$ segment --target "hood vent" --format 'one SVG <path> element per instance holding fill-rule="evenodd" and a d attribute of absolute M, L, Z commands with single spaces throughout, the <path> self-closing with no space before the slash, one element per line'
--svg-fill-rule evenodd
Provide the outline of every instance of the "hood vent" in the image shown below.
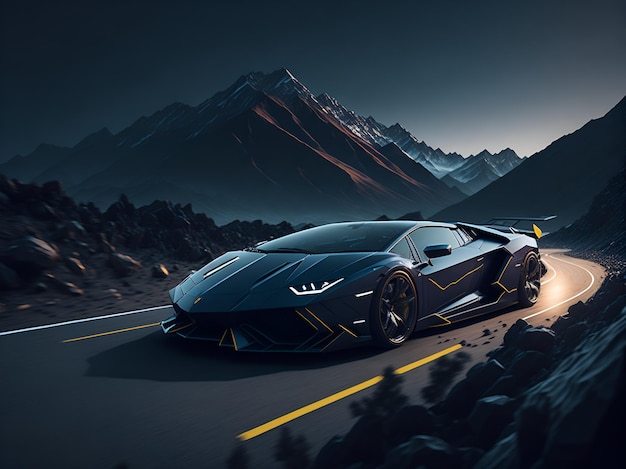
<path fill-rule="evenodd" d="M 257 279 L 252 288 L 256 287 L 265 281 L 290 267 L 296 267 L 303 261 L 301 260 L 294 263 L 286 262 L 278 266 L 264 275 Z"/>
<path fill-rule="evenodd" d="M 203 274 L 203 278 L 205 279 L 210 276 L 222 269 L 235 262 L 239 259 L 238 255 L 237 257 L 231 259 L 207 272 Z"/>

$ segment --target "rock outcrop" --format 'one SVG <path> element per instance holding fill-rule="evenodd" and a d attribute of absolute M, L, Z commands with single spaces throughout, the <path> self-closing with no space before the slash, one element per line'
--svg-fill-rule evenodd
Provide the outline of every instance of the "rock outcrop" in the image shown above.
<path fill-rule="evenodd" d="M 195 214 L 190 205 L 173 204 L 167 201 L 155 201 L 149 205 L 137 208 L 123 195 L 105 211 L 101 212 L 93 203 L 79 204 L 64 194 L 60 181 L 51 181 L 42 185 L 26 184 L 0 175 L 0 290 L 23 298 L 51 291 L 71 296 L 82 295 L 102 286 L 97 286 L 107 273 L 118 278 L 131 294 L 137 293 L 128 282 L 145 270 L 148 277 L 155 281 L 169 277 L 168 263 L 185 262 L 198 266 L 229 250 L 241 249 L 262 241 L 294 232 L 294 228 L 285 222 L 272 226 L 260 221 L 249 222 L 235 221 L 219 228 L 206 214 Z M 123 297 L 114 284 L 117 298 Z M 0 304 L 0 312 L 8 308 Z"/>
<path fill-rule="evenodd" d="M 334 436 L 318 453 L 313 468 L 409 469 L 414 468 L 539 469 L 560 467 L 577 468 L 596 467 L 621 468 L 626 458 L 619 429 L 624 419 L 626 382 L 626 286 L 624 276 L 614 275 L 608 279 L 589 302 L 574 305 L 549 328 L 532 326 L 520 319 L 508 329 L 501 345 L 488 354 L 488 360 L 473 366 L 440 402 L 430 407 L 406 405 L 391 415 L 372 418 L 371 414 L 360 417 L 345 436 Z"/>
<path fill-rule="evenodd" d="M 626 371 L 626 241 L 624 228 L 626 200 L 625 174 L 623 169 L 594 200 L 589 213 L 571 225 L 540 240 L 540 247 L 571 248 L 577 256 L 590 259 L 605 266 L 608 274 L 602 286 L 588 303 L 580 302 L 570 307 L 567 314 L 557 319 L 550 327 L 533 327 L 521 319 L 509 327 L 501 345 L 490 352 L 487 360 L 472 367 L 441 401 L 430 407 L 404 407 L 385 422 L 379 422 L 379 429 L 393 421 L 401 442 L 393 441 L 380 432 L 377 444 L 387 449 L 375 458 L 365 459 L 348 436 L 367 423 L 358 421 L 346 437 L 334 436 L 318 455 L 314 467 L 357 468 L 422 468 L 534 469 L 602 467 L 612 469 L 626 465 L 626 451 L 620 429 L 625 419 Z M 422 428 L 409 431 L 417 414 L 424 421 L 433 423 Z"/>

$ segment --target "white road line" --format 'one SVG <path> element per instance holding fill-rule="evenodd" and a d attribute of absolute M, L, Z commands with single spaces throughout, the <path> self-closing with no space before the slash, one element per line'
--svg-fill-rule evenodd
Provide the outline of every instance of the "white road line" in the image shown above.
<path fill-rule="evenodd" d="M 74 324 L 106 319 L 141 313 L 148 312 L 172 307 L 170 304 L 142 309 L 95 317 L 74 320 L 51 324 L 31 327 L 22 329 L 0 332 L 0 336 L 4 336 L 27 332 L 52 328 Z"/>
<path fill-rule="evenodd" d="M 21 333 L 58 327 L 74 324 L 87 322 L 118 317 L 163 309 L 170 308 L 170 304 L 142 309 L 124 312 L 114 314 L 95 317 L 74 320 L 58 323 L 31 327 L 22 329 L 0 332 L 0 336 L 6 336 Z M 583 270 L 589 274 L 591 278 L 591 283 L 582 291 L 566 300 L 524 318 L 522 319 L 526 320 L 538 315 L 542 314 L 550 310 L 576 298 L 582 295 L 592 287 L 595 281 L 595 278 L 589 270 L 576 264 L 559 258 L 555 260 L 569 264 L 579 268 Z M 545 282 L 546 283 L 551 281 L 554 277 Z M 556 270 L 550 269 L 554 271 L 556 277 Z"/>
<path fill-rule="evenodd" d="M 591 278 L 591 282 L 585 289 L 573 296 L 561 302 L 536 313 L 530 315 L 523 318 L 522 319 L 526 320 L 544 313 L 564 304 L 582 295 L 594 286 L 595 279 L 594 275 L 586 268 L 571 262 L 565 260 L 560 258 L 554 258 L 554 259 L 564 263 L 569 264 L 576 267 L 581 269 L 588 273 Z"/>
<path fill-rule="evenodd" d="M 552 267 L 552 265 L 547 262 L 542 255 L 542 260 L 548 269 L 548 271 L 552 273 L 552 276 L 548 279 L 541 282 L 542 286 L 550 282 L 556 278 L 557 274 L 556 270 Z M 550 257 L 548 254 L 546 257 Z"/>

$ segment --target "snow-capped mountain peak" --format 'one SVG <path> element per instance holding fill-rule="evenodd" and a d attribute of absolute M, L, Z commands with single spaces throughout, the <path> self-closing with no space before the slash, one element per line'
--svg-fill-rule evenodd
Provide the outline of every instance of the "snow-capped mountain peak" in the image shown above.
<path fill-rule="evenodd" d="M 316 97 L 317 102 L 323 111 L 332 116 L 338 121 L 349 129 L 353 133 L 369 143 L 379 147 L 384 146 L 392 141 L 384 136 L 381 131 L 384 126 L 375 121 L 372 117 L 365 118 L 344 107 L 335 99 L 326 93 L 324 93 Z"/>
<path fill-rule="evenodd" d="M 445 182 L 452 186 L 456 186 L 469 193 L 474 193 L 480 190 L 495 180 L 501 177 L 516 167 L 523 162 L 524 158 L 520 158 L 512 149 L 508 148 L 496 154 L 492 154 L 485 149 L 476 155 L 471 155 L 462 166 L 449 173 L 446 177 Z"/>
<path fill-rule="evenodd" d="M 229 87 L 194 107 L 177 104 L 170 106 L 148 117 L 143 117 L 119 135 L 118 146 L 142 147 L 160 134 L 181 129 L 187 133 L 187 140 L 196 139 L 229 120 L 247 111 L 268 97 L 281 102 L 290 109 L 298 100 L 305 101 L 308 105 L 324 113 L 353 134 L 374 147 L 379 149 L 393 142 L 409 157 L 440 179 L 447 175 L 451 175 L 458 184 L 463 184 L 468 180 L 476 177 L 454 172 L 476 160 L 482 161 L 481 165 L 474 168 L 471 172 L 482 170 L 491 173 L 489 179 L 502 176 L 516 165 L 519 160 L 512 150 L 508 149 L 493 156 L 486 150 L 467 159 L 456 153 L 446 153 L 439 149 L 433 149 L 423 141 L 418 139 L 398 122 L 388 127 L 371 116 L 364 117 L 347 108 L 326 92 L 316 97 L 285 67 L 269 73 L 255 71 L 241 76 Z"/>

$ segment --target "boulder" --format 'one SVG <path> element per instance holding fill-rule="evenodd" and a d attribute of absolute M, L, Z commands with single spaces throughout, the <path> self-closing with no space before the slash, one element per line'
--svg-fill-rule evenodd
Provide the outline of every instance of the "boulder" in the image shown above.
<path fill-rule="evenodd" d="M 435 436 L 423 435 L 417 435 L 412 437 L 409 441 L 396 447 L 390 452 L 382 466 L 383 469 L 412 469 L 417 467 L 429 469 L 448 468 L 452 469 L 458 467 L 461 459 L 455 448 L 444 440 Z"/>
<path fill-rule="evenodd" d="M 524 350 L 532 350 L 544 353 L 548 353 L 551 349 L 554 343 L 555 334 L 553 330 L 543 327 L 530 327 L 523 330 L 519 337 L 519 346 Z"/>
<path fill-rule="evenodd" d="M 474 436 L 475 444 L 482 449 L 489 449 L 495 442 L 506 426 L 512 422 L 517 405 L 515 399 L 506 396 L 500 395 L 486 397 L 477 401 L 472 411 L 468 417 L 468 422 L 472 430 Z"/>
<path fill-rule="evenodd" d="M 0 263 L 0 290 L 10 290 L 18 288 L 21 284 L 19 276 L 14 270 L 4 264 Z"/>
<path fill-rule="evenodd" d="M 137 271 L 142 267 L 141 263 L 130 256 L 122 254 L 117 252 L 112 252 L 109 258 L 109 264 L 114 271 L 121 277 L 127 276 Z"/>
<path fill-rule="evenodd" d="M 169 276 L 169 272 L 165 265 L 161 264 L 156 264 L 152 266 L 152 277 L 157 278 L 166 278 Z"/>
<path fill-rule="evenodd" d="M 51 268 L 56 265 L 60 258 L 59 250 L 53 245 L 43 240 L 33 236 L 27 236 L 15 244 L 9 247 L 7 254 L 7 264 L 24 277 L 33 277 L 40 273 L 42 270 Z"/>
<path fill-rule="evenodd" d="M 409 405 L 403 407 L 391 417 L 387 423 L 389 439 L 390 443 L 394 444 L 398 444 L 409 440 L 411 436 L 419 434 L 432 434 L 435 430 L 435 421 L 434 417 L 426 407 L 418 405 Z"/>
<path fill-rule="evenodd" d="M 64 281 L 57 278 L 51 274 L 46 274 L 47 280 L 58 290 L 66 294 L 73 296 L 80 296 L 84 295 L 85 291 L 73 283 Z"/>
<path fill-rule="evenodd" d="M 491 359 L 486 362 L 482 362 L 475 365 L 467 372 L 466 378 L 471 387 L 475 390 L 477 395 L 480 396 L 484 395 L 485 391 L 491 387 L 505 372 L 505 367 L 497 360 Z"/>
<path fill-rule="evenodd" d="M 83 276 L 87 270 L 80 260 L 74 257 L 69 257 L 64 260 L 66 267 L 73 273 L 77 275 Z"/>

